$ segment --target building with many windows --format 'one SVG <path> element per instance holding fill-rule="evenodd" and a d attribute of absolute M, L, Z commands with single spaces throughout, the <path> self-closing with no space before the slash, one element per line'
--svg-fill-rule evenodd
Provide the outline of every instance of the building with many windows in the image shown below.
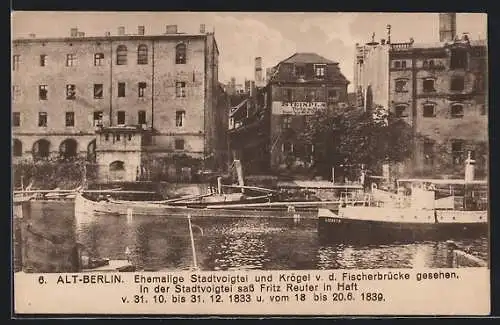
<path fill-rule="evenodd" d="M 354 84 L 360 99 L 359 103 L 368 109 L 376 105 L 388 108 L 398 117 L 404 119 L 414 129 L 414 147 L 412 159 L 394 170 L 400 175 L 415 176 L 438 176 L 463 177 L 465 159 L 470 151 L 476 162 L 478 176 L 486 176 L 488 164 L 488 133 L 487 42 L 483 40 L 471 40 L 466 33 L 459 38 L 456 34 L 456 15 L 452 13 L 439 14 L 439 42 L 426 44 L 413 41 L 394 43 L 390 41 L 390 25 L 387 39 L 356 46 L 356 54 Z"/>
<path fill-rule="evenodd" d="M 12 47 L 13 152 L 14 158 L 43 159 L 56 156 L 70 157 L 81 156 L 94 157 L 96 148 L 96 130 L 134 126 L 142 133 L 140 152 L 149 157 L 164 157 L 178 154 L 206 160 L 216 160 L 218 155 L 217 148 L 227 147 L 217 143 L 217 124 L 221 119 L 217 118 L 217 96 L 220 92 L 218 77 L 218 61 L 219 53 L 214 33 L 205 32 L 205 26 L 201 24 L 199 33 L 189 34 L 178 32 L 176 25 L 168 25 L 163 35 L 147 35 L 143 26 L 139 26 L 136 34 L 126 34 L 124 27 L 118 27 L 118 35 L 88 36 L 72 28 L 70 37 L 52 38 L 39 38 L 32 34 L 30 38 L 14 39 Z M 121 136 L 122 140 L 103 136 L 103 141 L 127 141 L 127 136 Z M 135 170 L 139 166 L 130 166 Z M 126 169 L 127 161 L 123 161 Z"/>

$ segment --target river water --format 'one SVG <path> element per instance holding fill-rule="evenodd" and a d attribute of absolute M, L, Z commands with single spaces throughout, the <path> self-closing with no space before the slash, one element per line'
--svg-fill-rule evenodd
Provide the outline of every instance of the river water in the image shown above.
<path fill-rule="evenodd" d="M 157 271 L 164 270 L 188 270 L 196 264 L 202 270 L 232 270 L 255 269 L 272 270 L 341 269 L 447 267 L 447 251 L 445 242 L 422 242 L 406 244 L 354 246 L 339 244 L 324 245 L 318 241 L 317 220 L 270 219 L 234 218 L 223 219 L 217 218 L 193 218 L 194 255 L 187 218 L 149 217 L 135 217 L 131 220 L 116 216 L 89 216 L 76 220 L 74 213 L 74 204 L 67 202 L 47 202 L 33 201 L 23 218 L 14 220 L 14 264 L 16 270 L 23 269 L 27 272 L 75 272 L 74 248 L 78 242 L 89 256 L 114 259 L 129 259 L 145 270 Z M 488 258 L 488 238 L 480 238 L 473 240 L 456 241 L 459 246 L 474 255 L 484 259 Z"/>

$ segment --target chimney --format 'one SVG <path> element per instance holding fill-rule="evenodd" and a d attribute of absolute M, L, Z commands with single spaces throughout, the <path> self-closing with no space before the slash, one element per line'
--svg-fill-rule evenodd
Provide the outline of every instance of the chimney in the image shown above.
<path fill-rule="evenodd" d="M 440 42 L 446 42 L 453 41 L 456 35 L 456 13 L 439 13 L 439 38 Z"/>
<path fill-rule="evenodd" d="M 205 24 L 200 24 L 200 28 L 199 30 L 201 34 L 205 34 L 206 28 L 205 29 Z"/>
<path fill-rule="evenodd" d="M 166 34 L 177 34 L 177 25 L 167 25 L 166 28 Z"/>
<path fill-rule="evenodd" d="M 123 26 L 119 26 L 118 29 L 118 35 L 120 36 L 124 36 L 125 34 L 125 27 Z"/>
<path fill-rule="evenodd" d="M 255 84 L 257 87 L 261 87 L 263 83 L 262 64 L 262 57 L 256 57 L 255 60 L 255 75 L 254 80 L 255 78 Z"/>
<path fill-rule="evenodd" d="M 31 38 L 36 38 L 36 34 L 32 33 L 30 33 L 29 36 Z"/>
<path fill-rule="evenodd" d="M 71 27 L 70 32 L 71 37 L 77 37 L 78 33 L 78 29 L 76 28 L 72 28 Z"/>
<path fill-rule="evenodd" d="M 108 31 L 105 32 L 105 37 L 110 37 L 111 35 L 112 34 Z"/>
<path fill-rule="evenodd" d="M 138 35 L 145 35 L 145 27 L 143 26 L 138 26 Z"/>

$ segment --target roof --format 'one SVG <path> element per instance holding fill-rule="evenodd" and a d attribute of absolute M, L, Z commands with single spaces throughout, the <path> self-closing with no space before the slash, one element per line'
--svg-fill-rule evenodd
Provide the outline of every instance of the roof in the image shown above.
<path fill-rule="evenodd" d="M 249 101 L 248 97 L 247 99 L 245 99 L 237 105 L 232 107 L 230 113 L 230 117 L 234 116 L 241 108 L 242 107 Z"/>
<path fill-rule="evenodd" d="M 281 63 L 303 63 L 330 64 L 338 64 L 338 63 L 325 58 L 315 53 L 309 52 L 303 52 L 301 53 L 296 53 L 294 54 L 290 57 L 280 62 Z"/>
<path fill-rule="evenodd" d="M 94 41 L 113 41 L 136 40 L 153 40 L 174 39 L 197 38 L 202 39 L 206 38 L 209 34 L 197 34 L 178 33 L 174 34 L 145 35 L 132 35 L 134 34 L 126 35 L 94 36 L 73 36 L 51 37 L 20 38 L 13 39 L 12 43 L 29 43 L 34 42 L 38 43 L 47 42 L 71 42 Z"/>
<path fill-rule="evenodd" d="M 304 188 L 325 189 L 361 189 L 364 187 L 359 184 L 335 184 L 330 181 L 308 181 L 294 180 L 296 181 L 282 182 L 278 182 L 278 187 L 287 188 Z"/>

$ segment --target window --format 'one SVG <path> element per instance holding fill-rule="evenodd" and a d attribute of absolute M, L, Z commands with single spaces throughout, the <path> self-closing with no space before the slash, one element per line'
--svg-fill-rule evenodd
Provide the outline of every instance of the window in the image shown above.
<path fill-rule="evenodd" d="M 139 82 L 138 85 L 138 97 L 144 97 L 146 88 L 146 82 Z"/>
<path fill-rule="evenodd" d="M 47 64 L 47 55 L 43 54 L 41 55 L 40 56 L 40 65 L 41 67 L 45 67 Z"/>
<path fill-rule="evenodd" d="M 74 54 L 67 54 L 66 57 L 66 66 L 75 66 L 76 64 L 76 55 Z"/>
<path fill-rule="evenodd" d="M 68 127 L 73 127 L 75 124 L 75 117 L 74 112 L 66 112 L 65 119 L 65 126 Z"/>
<path fill-rule="evenodd" d="M 422 66 L 424 68 L 428 68 L 429 66 L 429 62 L 426 60 L 424 60 Z"/>
<path fill-rule="evenodd" d="M 430 78 L 428 78 L 423 80 L 423 92 L 434 92 L 435 90 L 435 80 Z"/>
<path fill-rule="evenodd" d="M 331 99 L 329 100 L 336 98 L 337 96 L 337 90 L 333 89 L 329 89 L 331 90 L 328 90 L 328 99 Z"/>
<path fill-rule="evenodd" d="M 435 117 L 435 105 L 433 104 L 424 104 L 423 109 L 423 117 Z"/>
<path fill-rule="evenodd" d="M 395 91 L 398 92 L 407 92 L 407 80 L 401 79 L 395 81 Z"/>
<path fill-rule="evenodd" d="M 453 140 L 451 143 L 451 147 L 453 164 L 457 165 L 461 165 L 463 162 L 464 145 L 464 141 L 462 140 Z"/>
<path fill-rule="evenodd" d="M 475 84 L 475 90 L 478 92 L 483 92 L 485 89 L 485 79 L 481 73 L 477 73 L 475 76 L 475 81 L 474 86 Z"/>
<path fill-rule="evenodd" d="M 101 111 L 94 111 L 93 116 L 93 126 L 100 126 L 102 125 L 103 117 L 103 112 Z"/>
<path fill-rule="evenodd" d="M 176 139 L 175 142 L 175 149 L 178 150 L 184 150 L 184 148 L 185 144 L 183 139 Z"/>
<path fill-rule="evenodd" d="M 94 56 L 94 65 L 97 66 L 102 66 L 104 63 L 104 54 L 102 53 L 95 53 Z"/>
<path fill-rule="evenodd" d="M 117 111 L 117 124 L 120 125 L 124 125 L 125 123 L 125 111 Z"/>
<path fill-rule="evenodd" d="M 431 69 L 435 67 L 435 65 L 434 60 L 429 60 L 429 64 L 428 62 L 429 66 L 430 69 L 431 67 Z"/>
<path fill-rule="evenodd" d="M 424 164 L 428 166 L 432 166 L 433 165 L 434 157 L 434 142 L 429 140 L 425 140 L 423 144 L 423 152 Z"/>
<path fill-rule="evenodd" d="M 105 133 L 105 141 L 109 141 L 109 133 Z"/>
<path fill-rule="evenodd" d="M 116 60 L 116 64 L 119 65 L 126 65 L 127 63 L 127 47 L 124 45 L 120 45 L 117 47 Z"/>
<path fill-rule="evenodd" d="M 21 123 L 21 121 L 20 112 L 13 112 L 13 119 L 12 123 L 14 127 L 19 127 Z"/>
<path fill-rule="evenodd" d="M 12 67 L 13 71 L 15 71 L 19 69 L 20 55 L 13 55 L 12 62 Z"/>
<path fill-rule="evenodd" d="M 305 74 L 305 67 L 303 66 L 295 66 L 295 75 L 298 77 L 303 77 Z"/>
<path fill-rule="evenodd" d="M 138 46 L 137 55 L 137 64 L 144 65 L 144 64 L 148 64 L 148 49 L 147 45 L 143 44 L 142 44 Z"/>
<path fill-rule="evenodd" d="M 147 123 L 146 120 L 146 111 L 142 110 L 138 111 L 138 124 L 142 125 Z"/>
<path fill-rule="evenodd" d="M 22 156 L 22 142 L 20 140 L 16 139 L 14 139 L 13 142 L 13 156 L 20 157 L 18 156 Z"/>
<path fill-rule="evenodd" d="M 176 82 L 176 97 L 186 97 L 186 83 L 184 82 Z"/>
<path fill-rule="evenodd" d="M 74 100 L 76 97 L 76 88 L 74 84 L 70 84 L 66 85 L 66 99 L 70 100 Z"/>
<path fill-rule="evenodd" d="M 47 100 L 48 94 L 48 86 L 46 85 L 39 85 L 39 100 Z"/>
<path fill-rule="evenodd" d="M 115 141 L 120 141 L 121 139 L 121 135 L 120 134 L 116 134 L 115 139 L 117 140 Z"/>
<path fill-rule="evenodd" d="M 394 67 L 397 68 L 401 68 L 401 61 L 394 61 Z"/>
<path fill-rule="evenodd" d="M 325 76 L 326 65 L 316 65 L 314 66 L 315 70 L 315 76 L 318 78 L 324 78 Z"/>
<path fill-rule="evenodd" d="M 464 109 L 462 104 L 453 104 L 451 107 L 451 117 L 454 118 L 462 118 L 464 115 Z"/>
<path fill-rule="evenodd" d="M 19 99 L 20 95 L 20 87 L 16 85 L 13 85 L 12 88 L 12 99 L 13 101 L 17 101 Z"/>
<path fill-rule="evenodd" d="M 407 106 L 405 105 L 397 105 L 395 108 L 395 113 L 396 117 L 400 118 L 403 117 L 407 117 L 407 110 L 406 112 Z"/>
<path fill-rule="evenodd" d="M 480 114 L 482 115 L 486 115 L 486 110 L 487 112 L 486 106 L 487 105 L 483 104 L 481 105 L 480 106 Z"/>
<path fill-rule="evenodd" d="M 290 88 L 283 90 L 283 100 L 289 102 L 293 101 L 293 89 L 288 89 Z"/>
<path fill-rule="evenodd" d="M 401 61 L 401 68 L 404 68 L 402 69 L 406 68 L 406 61 Z"/>
<path fill-rule="evenodd" d="M 176 47 L 176 64 L 186 64 L 186 45 L 184 44 L 178 44 Z"/>
<path fill-rule="evenodd" d="M 282 151 L 285 153 L 292 153 L 294 152 L 294 148 L 293 143 L 289 142 L 284 142 L 282 145 Z"/>
<path fill-rule="evenodd" d="M 460 49 L 456 49 L 451 51 L 450 64 L 450 69 L 466 69 L 467 67 L 467 52 L 464 50 Z"/>
<path fill-rule="evenodd" d="M 185 111 L 177 111 L 176 114 L 176 127 L 180 127 L 184 126 L 185 115 Z"/>
<path fill-rule="evenodd" d="M 292 116 L 286 115 L 285 114 L 282 118 L 282 129 L 290 129 L 292 126 Z"/>
<path fill-rule="evenodd" d="M 35 159 L 39 159 L 48 158 L 50 154 L 50 142 L 44 139 L 41 139 L 34 143 L 33 148 L 33 155 Z"/>
<path fill-rule="evenodd" d="M 307 90 L 306 88 L 306 93 L 305 100 L 308 101 L 314 101 L 316 98 L 316 90 L 312 89 Z"/>
<path fill-rule="evenodd" d="M 39 112 L 38 117 L 38 126 L 41 127 L 47 127 L 48 117 L 46 112 Z"/>
<path fill-rule="evenodd" d="M 455 77 L 451 79 L 451 83 L 450 88 L 452 91 L 463 91 L 464 89 L 464 78 L 462 77 Z"/>
<path fill-rule="evenodd" d="M 119 82 L 118 85 L 118 97 L 125 97 L 125 83 L 123 82 Z"/>
<path fill-rule="evenodd" d="M 102 99 L 103 97 L 103 84 L 94 84 L 94 98 L 97 99 Z"/>

